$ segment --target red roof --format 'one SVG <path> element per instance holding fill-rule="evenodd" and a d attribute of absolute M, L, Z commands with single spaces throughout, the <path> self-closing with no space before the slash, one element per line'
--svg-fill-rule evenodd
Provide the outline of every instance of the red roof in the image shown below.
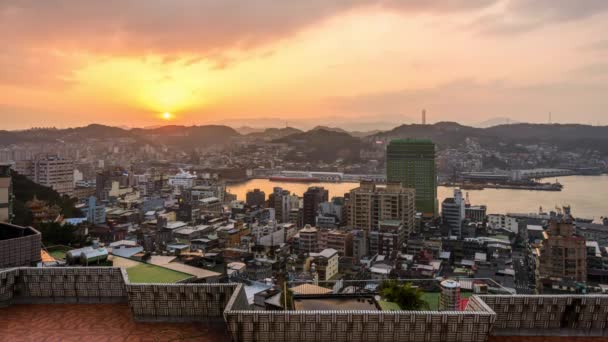
<path fill-rule="evenodd" d="M 466 309 L 469 299 L 467 298 L 463 298 L 460 300 L 459 307 L 459 311 L 464 311 Z"/>

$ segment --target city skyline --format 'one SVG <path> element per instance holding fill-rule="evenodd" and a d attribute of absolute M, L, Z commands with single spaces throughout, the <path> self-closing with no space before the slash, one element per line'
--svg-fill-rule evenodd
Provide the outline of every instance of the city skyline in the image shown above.
<path fill-rule="evenodd" d="M 186 1 L 176 4 L 165 2 L 113 1 L 81 3 L 67 0 L 44 3 L 33 1 L 0 4 L 0 33 L 7 48 L 0 56 L 0 116 L 12 118 L 1 129 L 18 129 L 43 126 L 72 127 L 92 123 L 137 127 L 167 124 L 198 124 L 263 120 L 287 122 L 321 122 L 325 124 L 347 120 L 365 123 L 419 123 L 422 109 L 426 109 L 428 122 L 449 121 L 476 124 L 489 119 L 506 117 L 513 121 L 600 124 L 607 124 L 603 110 L 606 106 L 607 49 L 608 4 L 601 1 L 572 2 L 564 1 L 479 0 L 475 1 L 316 1 L 303 3 Z"/>

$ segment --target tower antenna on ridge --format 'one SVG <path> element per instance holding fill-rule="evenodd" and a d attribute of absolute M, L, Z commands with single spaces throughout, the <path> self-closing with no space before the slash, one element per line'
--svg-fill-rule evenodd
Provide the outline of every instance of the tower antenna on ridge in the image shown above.
<path fill-rule="evenodd" d="M 426 111 L 424 108 L 422 111 L 422 125 L 426 125 Z"/>

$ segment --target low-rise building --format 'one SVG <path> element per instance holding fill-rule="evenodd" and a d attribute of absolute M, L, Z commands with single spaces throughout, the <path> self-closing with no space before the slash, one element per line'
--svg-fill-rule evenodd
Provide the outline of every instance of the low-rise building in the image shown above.
<path fill-rule="evenodd" d="M 339 264 L 339 257 L 338 252 L 334 249 L 326 249 L 318 253 L 310 253 L 308 258 L 306 260 L 306 264 L 304 267 L 304 269 L 317 274 L 319 280 L 331 280 L 334 276 L 338 274 Z"/>
<path fill-rule="evenodd" d="M 501 229 L 510 231 L 516 234 L 519 232 L 519 226 L 517 218 L 511 216 L 503 215 L 496 215 L 488 215 L 488 227 L 496 230 Z"/>

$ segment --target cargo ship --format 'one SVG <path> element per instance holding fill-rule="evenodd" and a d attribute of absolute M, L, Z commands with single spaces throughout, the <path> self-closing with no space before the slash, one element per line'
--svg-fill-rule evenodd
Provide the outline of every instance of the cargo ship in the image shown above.
<path fill-rule="evenodd" d="M 288 182 L 318 182 L 320 179 L 314 176 L 309 172 L 303 171 L 282 171 L 267 178 L 271 181 Z"/>

